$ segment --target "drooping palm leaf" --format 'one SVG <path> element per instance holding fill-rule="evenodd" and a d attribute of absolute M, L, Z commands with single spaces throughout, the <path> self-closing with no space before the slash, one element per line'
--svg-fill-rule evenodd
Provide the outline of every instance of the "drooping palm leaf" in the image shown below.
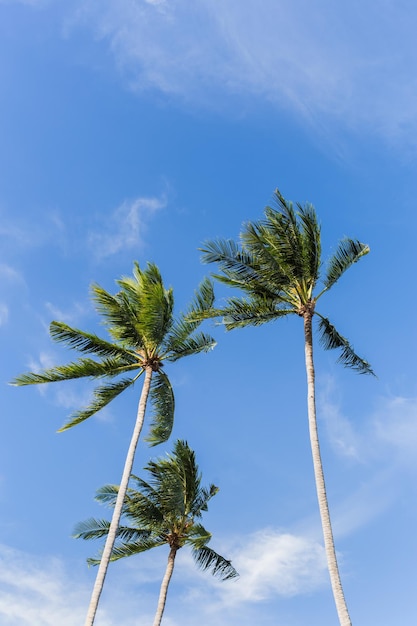
<path fill-rule="evenodd" d="M 206 546 L 192 551 L 192 556 L 199 567 L 204 570 L 209 570 L 213 575 L 218 577 L 222 580 L 232 579 L 238 577 L 238 573 L 232 565 L 230 561 L 227 560 L 209 547 Z"/>
<path fill-rule="evenodd" d="M 171 434 L 173 426 L 175 403 L 173 391 L 169 379 L 163 371 L 159 370 L 153 377 L 151 387 L 150 398 L 153 409 L 150 431 L 145 440 L 154 446 L 168 440 Z"/>
<path fill-rule="evenodd" d="M 362 374 L 368 374 L 375 375 L 369 363 L 357 355 L 346 338 L 339 334 L 335 327 L 330 322 L 327 318 L 317 314 L 320 317 L 319 328 L 321 332 L 320 340 L 325 350 L 332 349 L 341 349 L 341 353 L 337 360 L 345 366 L 353 369 Z"/>
<path fill-rule="evenodd" d="M 62 432 L 84 421 L 102 409 L 106 406 L 126 389 L 135 383 L 136 378 L 130 379 L 125 378 L 113 383 L 105 384 L 96 388 L 93 393 L 93 400 L 86 408 L 79 410 L 73 413 L 63 427 L 60 428 L 58 432 Z"/>

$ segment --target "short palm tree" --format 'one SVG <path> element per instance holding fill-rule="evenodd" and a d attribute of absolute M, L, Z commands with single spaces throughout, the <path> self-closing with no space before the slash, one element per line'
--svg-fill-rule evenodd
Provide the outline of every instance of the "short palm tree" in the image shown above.
<path fill-rule="evenodd" d="M 201 332 L 196 332 L 200 322 L 191 322 L 188 316 L 191 312 L 203 313 L 212 305 L 214 297 L 211 282 L 205 279 L 200 286 L 188 311 L 175 319 L 173 313 L 174 301 L 172 288 L 166 289 L 157 266 L 149 263 L 144 271 L 135 262 L 132 277 L 124 277 L 117 281 L 120 290 L 113 296 L 97 284 L 92 286 L 92 297 L 111 337 L 111 341 L 55 321 L 50 324 L 50 333 L 53 340 L 63 343 L 84 355 L 95 355 L 95 359 L 84 356 L 67 365 L 53 367 L 42 372 L 25 374 L 17 377 L 11 384 L 24 385 L 47 383 L 82 378 L 101 379 L 105 381 L 96 388 L 90 405 L 72 415 L 69 420 L 60 430 L 65 430 L 84 421 L 106 406 L 122 392 L 133 385 L 143 374 L 144 378 L 134 428 L 126 459 L 114 513 L 93 591 L 85 625 L 91 626 L 94 621 L 120 519 L 124 499 L 133 465 L 136 448 L 143 425 L 148 397 L 154 409 L 148 442 L 155 445 L 168 439 L 172 429 L 174 413 L 174 395 L 168 378 L 162 369 L 165 361 L 175 361 L 183 357 L 213 348 L 215 343 L 211 337 Z"/>
<path fill-rule="evenodd" d="M 170 548 L 166 570 L 161 585 L 158 604 L 153 626 L 160 626 L 166 602 L 168 587 L 171 579 L 178 550 L 184 546 L 189 545 L 197 565 L 224 580 L 236 577 L 237 573 L 231 563 L 208 546 L 212 535 L 197 521 L 207 509 L 208 502 L 219 490 L 212 484 L 208 489 L 201 487 L 201 476 L 196 462 L 195 455 L 186 442 L 178 440 L 175 444 L 173 454 L 159 460 L 149 462 L 145 469 L 150 475 L 150 481 L 146 482 L 136 476 L 132 476 L 137 489 L 129 488 L 124 501 L 122 512 L 129 525 L 120 525 L 117 532 L 118 541 L 115 546 L 111 557 L 112 561 L 144 552 L 155 547 L 166 545 Z M 108 534 L 110 525 L 106 520 L 89 519 L 76 525 L 74 537 L 88 539 L 102 538 Z M 107 485 L 99 490 L 96 498 L 99 502 L 114 506 L 120 489 L 114 485 Z M 88 559 L 89 564 L 98 564 L 101 559 Z"/>
<path fill-rule="evenodd" d="M 220 282 L 243 291 L 244 297 L 230 297 L 224 307 L 204 312 L 203 317 L 221 316 L 227 330 L 252 325 L 256 326 L 290 315 L 300 316 L 304 321 L 305 360 L 307 376 L 309 429 L 317 492 L 329 572 L 340 624 L 347 626 L 351 623 L 344 596 L 337 564 L 321 459 L 316 418 L 312 322 L 317 319 L 321 342 L 325 349 L 340 349 L 339 362 L 361 373 L 373 374 L 370 364 L 356 354 L 347 339 L 340 334 L 327 318 L 317 311 L 317 302 L 339 279 L 346 270 L 369 252 L 369 246 L 348 238 L 341 241 L 333 257 L 329 260 L 325 274 L 321 278 L 321 246 L 320 229 L 314 208 L 309 204 L 302 206 L 297 203 L 297 210 L 276 190 L 275 194 L 276 208 L 266 207 L 264 220 L 246 224 L 242 233 L 240 246 L 232 240 L 218 240 L 207 242 L 203 248 L 203 262 L 217 263 L 221 273 L 215 276 Z"/>

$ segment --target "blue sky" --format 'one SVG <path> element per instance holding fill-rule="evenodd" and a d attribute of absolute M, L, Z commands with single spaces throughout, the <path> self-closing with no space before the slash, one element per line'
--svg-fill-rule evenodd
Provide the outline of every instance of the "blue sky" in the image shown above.
<path fill-rule="evenodd" d="M 78 626 L 84 618 L 95 574 L 84 562 L 97 549 L 93 543 L 72 540 L 71 533 L 77 521 L 105 514 L 92 499 L 98 486 L 119 481 L 135 414 L 138 388 L 71 432 L 55 434 L 70 412 L 88 400 L 91 387 L 86 383 L 17 390 L 6 383 L 21 372 L 68 361 L 72 355 L 50 342 L 47 327 L 53 318 L 95 332 L 104 332 L 88 297 L 92 281 L 115 291 L 114 279 L 131 272 L 133 261 L 157 263 L 181 310 L 209 268 L 200 264 L 198 249 L 207 238 L 237 237 L 243 222 L 260 218 L 276 187 L 290 200 L 314 203 L 322 225 L 324 259 L 345 234 L 370 244 L 371 254 L 351 269 L 323 301 L 321 310 L 373 365 L 377 379 L 358 376 L 336 365 L 336 355 L 316 348 L 318 416 L 328 495 L 345 594 L 354 626 L 413 626 L 417 620 L 415 601 L 417 418 L 415 291 L 417 112 L 416 7 L 409 1 L 349 2 L 224 0 L 220 2 L 172 0 L 0 0 L 0 276 L 1 402 L 0 471 L 0 622 L 6 626 Z M 197 455 L 205 481 L 221 487 L 204 522 L 213 534 L 212 547 L 230 557 L 241 575 L 239 581 L 222 584 L 196 570 L 188 553 L 180 551 L 164 619 L 165 626 L 250 626 L 333 626 L 337 620 L 325 567 L 308 438 L 302 324 L 298 319 L 231 333 L 212 327 L 218 344 L 214 351 L 166 367 L 176 392 L 177 410 L 173 438 L 187 438 Z M 96 626 L 151 624 L 167 554 L 162 550 L 111 566 Z M 151 450 L 141 443 L 135 460 L 137 474 L 149 458 L 170 451 L 170 444 Z M 227 292 L 217 286 L 219 302 Z"/>

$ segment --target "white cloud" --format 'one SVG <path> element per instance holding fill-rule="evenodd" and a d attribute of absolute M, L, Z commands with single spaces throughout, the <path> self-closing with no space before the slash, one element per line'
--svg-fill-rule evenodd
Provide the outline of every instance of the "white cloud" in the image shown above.
<path fill-rule="evenodd" d="M 2 283 L 6 282 L 10 284 L 10 283 L 15 284 L 25 284 L 24 278 L 20 272 L 11 266 L 3 263 L 0 266 L 0 279 Z"/>
<path fill-rule="evenodd" d="M 163 197 L 158 198 L 154 197 L 140 197 L 130 201 L 126 201 L 116 209 L 107 221 L 100 232 L 91 233 L 89 239 L 89 244 L 94 250 L 97 257 L 102 258 L 110 256 L 123 251 L 133 249 L 143 244 L 143 237 L 146 230 L 149 219 L 159 210 L 166 206 L 166 199 Z"/>
<path fill-rule="evenodd" d="M 317 126 L 335 120 L 346 128 L 380 133 L 387 137 L 409 139 L 417 129 L 417 115 L 414 104 L 417 93 L 417 50 L 414 45 L 415 6 L 407 0 L 399 7 L 390 0 L 381 4 L 352 2 L 336 8 L 332 0 L 320 0 L 314 3 L 303 0 L 267 0 L 260 5 L 253 0 L 224 0 L 220 2 L 197 0 L 191 4 L 183 0 L 160 1 L 152 0 L 84 0 L 78 12 L 77 19 L 91 24 L 97 36 L 108 42 L 120 66 L 124 68 L 137 89 L 153 88 L 206 104 L 224 102 L 227 95 L 256 96 L 297 112 Z"/>
<path fill-rule="evenodd" d="M 360 439 L 354 430 L 350 422 L 342 413 L 339 402 L 337 402 L 335 397 L 337 392 L 334 378 L 321 376 L 319 386 L 318 384 L 317 402 L 319 419 L 324 421 L 326 429 L 326 433 L 333 448 L 339 455 L 359 460 Z"/>
<path fill-rule="evenodd" d="M 0 553 L 2 564 L 0 571 L 0 620 L 3 626 L 57 626 L 74 626 L 83 622 L 87 600 L 85 591 L 72 580 L 69 585 L 69 574 L 65 572 L 59 560 L 54 558 L 37 558 L 33 556 L 5 546 L 0 546 Z"/>
<path fill-rule="evenodd" d="M 375 432 L 380 444 L 384 446 L 384 453 L 387 446 L 396 452 L 396 461 L 415 464 L 416 459 L 417 441 L 417 398 L 413 397 L 408 398 L 399 396 L 395 396 L 380 401 L 378 410 L 373 421 Z"/>
<path fill-rule="evenodd" d="M 322 586 L 327 579 L 325 554 L 322 546 L 317 542 L 308 538 L 287 533 L 281 533 L 272 529 L 266 529 L 256 533 L 241 543 L 236 551 L 233 562 L 240 574 L 239 584 L 228 587 L 225 593 L 225 602 L 236 604 L 242 602 L 258 602 L 277 595 L 290 596 L 310 592 Z"/>
<path fill-rule="evenodd" d="M 171 593 L 164 621 L 168 625 L 193 624 L 195 612 L 189 613 L 185 607 L 190 606 L 198 599 L 198 614 L 207 617 L 207 623 L 220 625 L 249 623 L 243 618 L 245 607 L 273 598 L 276 594 L 286 597 L 319 589 L 326 577 L 325 557 L 320 545 L 304 538 L 268 529 L 241 539 L 233 561 L 242 576 L 239 580 L 221 583 L 211 576 L 197 569 L 188 551 L 178 556 L 174 577 L 179 597 L 175 600 Z M 91 589 L 87 571 L 74 564 L 70 565 L 57 558 L 28 554 L 0 544 L 0 556 L 2 563 L 0 570 L 0 623 L 5 626 L 76 626 L 83 623 Z M 151 623 L 168 554 L 163 550 L 156 550 L 116 564 L 111 568 L 99 610 L 97 624 L 108 626 L 117 622 L 129 626 L 137 625 L 139 616 L 143 623 Z"/>
<path fill-rule="evenodd" d="M 45 303 L 46 308 L 53 318 L 54 320 L 67 323 L 68 324 L 72 324 L 82 316 L 86 311 L 86 306 L 78 303 L 74 303 L 69 310 L 64 310 L 60 308 L 49 302 Z"/>
<path fill-rule="evenodd" d="M 0 327 L 5 325 L 7 323 L 9 315 L 9 311 L 7 306 L 4 304 L 0 303 Z"/>

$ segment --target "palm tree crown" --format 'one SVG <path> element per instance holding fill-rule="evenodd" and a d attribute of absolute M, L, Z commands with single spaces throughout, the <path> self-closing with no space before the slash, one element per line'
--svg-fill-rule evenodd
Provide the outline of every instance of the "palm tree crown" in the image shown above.
<path fill-rule="evenodd" d="M 214 296 L 210 281 L 204 280 L 197 291 L 188 312 L 175 319 L 173 312 L 174 305 L 173 290 L 164 287 L 161 275 L 156 265 L 149 263 L 143 271 L 135 261 L 132 277 L 124 277 L 117 281 L 120 291 L 113 296 L 97 284 L 92 286 L 92 296 L 98 312 L 102 317 L 112 341 L 108 341 L 90 333 L 69 326 L 62 322 L 53 321 L 50 326 L 50 333 L 53 340 L 64 344 L 84 355 L 94 355 L 95 359 L 86 356 L 66 365 L 56 366 L 38 373 L 23 374 L 15 378 L 11 383 L 19 386 L 62 381 L 81 378 L 106 379 L 104 383 L 97 386 L 90 405 L 74 413 L 60 431 L 65 430 L 84 421 L 102 409 L 126 389 L 134 384 L 147 369 L 153 372 L 150 395 L 154 411 L 149 440 L 151 444 L 155 445 L 168 439 L 172 429 L 174 410 L 174 396 L 169 380 L 162 368 L 165 361 L 175 361 L 184 356 L 210 350 L 216 344 L 211 336 L 201 332 L 195 332 L 200 323 L 190 321 L 189 312 L 204 312 L 212 305 Z"/>
<path fill-rule="evenodd" d="M 111 557 L 112 561 L 146 551 L 152 548 L 168 544 L 173 567 L 176 551 L 187 545 L 191 547 L 193 557 L 198 566 L 223 580 L 234 578 L 238 575 L 231 563 L 208 546 L 211 535 L 198 520 L 207 509 L 209 500 L 218 492 L 218 488 L 212 484 L 207 488 L 201 486 L 201 475 L 196 463 L 195 454 L 183 440 L 175 442 L 174 453 L 156 461 L 150 461 L 144 469 L 151 475 L 148 482 L 136 476 L 131 475 L 136 487 L 128 489 L 123 506 L 123 515 L 129 525 L 120 525 L 117 533 L 118 539 Z M 109 529 L 109 522 L 105 520 L 90 519 L 77 525 L 74 536 L 78 538 L 93 539 L 105 537 Z M 98 490 L 96 498 L 101 503 L 114 506 L 118 492 L 118 486 L 108 485 Z M 162 616 L 171 570 L 166 586 L 162 593 L 161 611 L 156 623 L 159 623 Z M 91 564 L 98 564 L 101 560 L 96 558 L 87 560 Z"/>
<path fill-rule="evenodd" d="M 225 307 L 204 312 L 203 317 L 222 316 L 224 325 L 228 329 L 261 324 L 292 314 L 319 318 L 319 328 L 322 344 L 325 349 L 339 348 L 341 352 L 338 361 L 362 373 L 373 373 L 369 363 L 357 355 L 346 338 L 339 334 L 329 320 L 316 310 L 317 301 L 335 284 L 346 270 L 369 252 L 369 246 L 358 241 L 346 238 L 341 241 L 335 253 L 328 263 L 320 288 L 316 291 L 320 279 L 321 261 L 321 234 L 315 210 L 311 204 L 297 205 L 297 212 L 276 189 L 275 194 L 276 208 L 266 207 L 264 221 L 247 223 L 241 234 L 241 246 L 231 240 L 217 240 L 206 243 L 202 249 L 204 263 L 216 262 L 222 273 L 213 275 L 217 280 L 232 287 L 240 289 L 247 297 L 230 297 Z"/>

